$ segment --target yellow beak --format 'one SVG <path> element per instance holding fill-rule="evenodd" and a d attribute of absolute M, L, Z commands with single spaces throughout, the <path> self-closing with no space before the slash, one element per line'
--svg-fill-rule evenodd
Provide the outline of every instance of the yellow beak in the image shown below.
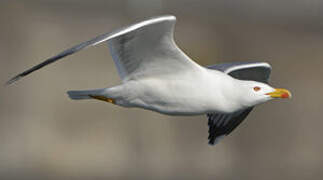
<path fill-rule="evenodd" d="M 292 96 L 290 92 L 291 91 L 289 91 L 286 89 L 275 89 L 275 91 L 270 93 L 265 94 L 268 95 L 272 97 L 273 98 L 291 98 Z"/>

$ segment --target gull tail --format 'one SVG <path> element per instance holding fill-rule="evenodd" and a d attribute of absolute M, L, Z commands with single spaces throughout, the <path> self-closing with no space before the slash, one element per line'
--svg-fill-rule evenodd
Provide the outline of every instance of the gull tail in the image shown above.
<path fill-rule="evenodd" d="M 88 90 L 82 90 L 72 91 L 68 91 L 67 93 L 70 98 L 74 100 L 91 99 L 95 96 L 103 96 L 106 89 L 104 87 L 104 89 Z"/>

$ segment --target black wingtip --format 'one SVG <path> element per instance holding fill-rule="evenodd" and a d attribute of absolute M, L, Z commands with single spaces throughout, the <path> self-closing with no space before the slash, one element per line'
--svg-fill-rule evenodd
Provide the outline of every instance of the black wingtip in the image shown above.
<path fill-rule="evenodd" d="M 223 134 L 221 135 L 216 135 L 214 136 L 210 135 L 208 139 L 209 139 L 209 140 L 208 144 L 212 146 L 214 146 L 218 144 L 226 135 L 227 134 Z"/>
<path fill-rule="evenodd" d="M 6 86 L 10 85 L 19 80 L 22 76 L 18 75 L 12 78 L 8 81 L 5 83 L 5 87 Z"/>
<path fill-rule="evenodd" d="M 214 140 L 209 140 L 208 143 L 210 146 L 214 146 L 215 144 L 214 145 Z"/>

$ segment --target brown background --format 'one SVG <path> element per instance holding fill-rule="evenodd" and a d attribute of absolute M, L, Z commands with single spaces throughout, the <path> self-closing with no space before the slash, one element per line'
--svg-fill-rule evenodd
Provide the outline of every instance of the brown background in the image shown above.
<path fill-rule="evenodd" d="M 223 62 L 254 60 L 269 62 L 273 67 L 271 82 L 273 86 L 291 89 L 294 99 L 274 101 L 258 106 L 249 116 L 246 121 L 231 134 L 214 147 L 207 145 L 207 121 L 204 116 L 184 117 L 172 117 L 138 109 L 127 109 L 96 101 L 72 101 L 65 94 L 66 90 L 100 88 L 119 84 L 119 79 L 114 64 L 105 45 L 90 48 L 67 58 L 63 61 L 47 67 L 8 87 L 0 86 L 0 179 L 208 179 L 321 179 L 323 175 L 322 167 L 323 157 L 322 125 L 323 87 L 322 83 L 323 73 L 322 65 L 323 51 L 323 1 L 315 0 L 288 0 L 284 1 L 270 0 L 231 1 L 227 0 L 209 1 L 185 0 L 136 0 L 120 1 L 94 0 L 90 1 L 70 0 L 33 0 L 27 1 L 1 0 L 0 8 L 0 82 L 4 83 L 15 74 L 65 49 L 95 36 L 152 16 L 164 14 L 174 14 L 178 19 L 175 33 L 176 43 L 193 59 L 200 64 L 207 65 Z"/>

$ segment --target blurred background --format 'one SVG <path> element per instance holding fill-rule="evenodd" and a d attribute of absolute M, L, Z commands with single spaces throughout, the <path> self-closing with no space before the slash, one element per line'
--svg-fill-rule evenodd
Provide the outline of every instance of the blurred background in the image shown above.
<path fill-rule="evenodd" d="M 321 179 L 323 175 L 323 145 L 322 136 L 323 78 L 323 1 L 315 0 L 253 0 L 243 1 L 221 0 L 214 1 L 180 0 L 120 0 L 116 1 L 102 0 L 32 0 L 28 1 L 8 0 L 0 0 L 0 84 L 4 83 L 14 75 L 65 49 L 94 37 L 152 16 L 170 14 L 177 16 L 177 23 L 175 31 L 176 42 L 189 56 L 201 65 L 208 65 L 225 62 L 254 60 L 269 62 L 273 67 L 270 83 L 275 87 L 288 88 L 293 94 L 293 99 L 274 101 L 258 106 L 236 130 L 214 147 L 207 145 L 208 128 L 206 116 L 180 117 L 167 116 L 144 110 L 123 108 L 99 101 L 71 101 L 66 94 L 66 90 L 102 88 L 120 83 L 114 64 L 105 45 L 87 49 L 41 70 L 10 86 L 0 86 L 0 179 L 180 179 L 294 179 Z"/>

